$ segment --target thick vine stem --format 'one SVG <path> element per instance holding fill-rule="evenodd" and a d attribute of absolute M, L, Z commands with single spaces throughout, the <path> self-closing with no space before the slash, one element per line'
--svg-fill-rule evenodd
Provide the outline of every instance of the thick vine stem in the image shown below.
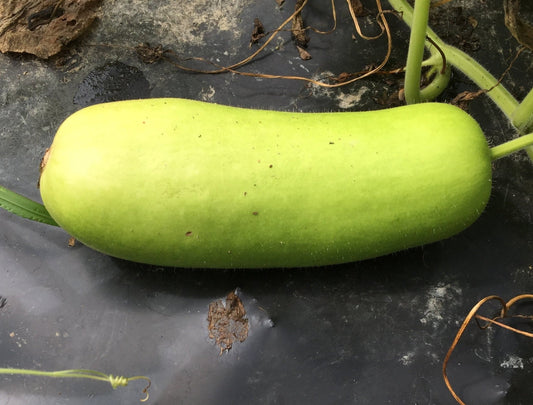
<path fill-rule="evenodd" d="M 410 46 L 415 46 L 411 69 L 419 71 L 423 63 L 416 58 L 420 48 L 425 41 L 419 32 L 424 26 L 426 36 L 446 55 L 447 65 L 452 65 L 466 75 L 481 89 L 490 89 L 487 94 L 518 130 L 522 134 L 529 131 L 533 128 L 533 88 L 520 104 L 512 95 L 489 71 L 467 54 L 441 40 L 434 31 L 427 27 L 427 17 L 424 12 L 430 0 L 415 0 L 415 10 L 404 0 L 389 0 L 390 5 L 401 15 L 404 21 L 412 30 Z M 417 78 L 413 72 L 409 77 L 406 72 L 406 82 L 405 89 L 407 102 L 427 101 L 439 94 L 439 90 L 445 82 L 446 78 L 437 76 L 426 92 L 415 89 L 415 82 Z M 533 146 L 524 147 L 533 162 Z M 409 54 L 408 56 L 408 68 L 409 66 Z M 432 49 L 432 58 L 434 52 Z"/>
<path fill-rule="evenodd" d="M 524 133 L 533 130 L 533 88 L 522 101 L 512 114 L 512 122 L 515 127 L 522 133 Z M 533 145 L 526 148 L 527 153 L 533 162 Z"/>
<path fill-rule="evenodd" d="M 421 68 L 424 54 L 427 25 L 429 14 L 430 0 L 417 0 L 414 5 L 413 18 L 414 23 L 412 24 L 408 51 L 405 74 L 405 99 L 408 104 L 412 104 L 420 102 L 420 88 Z"/>
<path fill-rule="evenodd" d="M 529 131 L 533 129 L 533 88 L 530 91 L 515 110 L 512 115 L 512 122 L 515 127 L 521 132 L 525 132 Z"/>
<path fill-rule="evenodd" d="M 482 89 L 487 89 L 494 88 L 486 94 L 492 99 L 510 120 L 515 110 L 518 106 L 517 100 L 502 85 L 498 85 L 498 80 L 487 70 L 471 57 L 467 54 L 452 46 L 447 44 L 438 37 L 435 32 L 428 27 L 426 30 L 426 34 L 441 50 L 446 56 L 447 62 L 467 75 L 476 85 Z M 398 11 L 407 25 L 412 28 L 418 23 L 414 19 L 414 15 L 413 8 L 408 4 L 406 0 L 389 0 L 389 4 L 397 11 Z M 421 0 L 416 0 L 415 4 L 419 2 Z"/>

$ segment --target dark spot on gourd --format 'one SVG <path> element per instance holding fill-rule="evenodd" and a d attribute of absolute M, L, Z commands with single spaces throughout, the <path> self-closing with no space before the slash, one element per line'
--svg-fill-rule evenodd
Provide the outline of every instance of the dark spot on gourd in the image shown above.
<path fill-rule="evenodd" d="M 187 231 L 185 234 L 185 236 L 191 236 L 192 235 L 192 231 Z"/>
<path fill-rule="evenodd" d="M 251 213 L 253 214 L 251 215 L 257 216 L 260 214 L 256 211 L 255 211 Z"/>

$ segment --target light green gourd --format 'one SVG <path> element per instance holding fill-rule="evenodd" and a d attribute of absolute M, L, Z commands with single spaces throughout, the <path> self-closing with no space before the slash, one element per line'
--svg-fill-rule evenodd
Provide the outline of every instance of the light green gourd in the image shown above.
<path fill-rule="evenodd" d="M 299 113 L 244 109 L 181 99 L 148 99 L 95 105 L 76 112 L 61 125 L 50 149 L 40 178 L 40 190 L 45 207 L 60 226 L 84 244 L 109 255 L 138 262 L 169 266 L 204 268 L 254 268 L 319 266 L 362 260 L 447 238 L 465 229 L 479 217 L 487 203 L 491 188 L 491 154 L 483 133 L 474 119 L 458 108 L 446 104 L 427 103 L 369 112 Z"/>

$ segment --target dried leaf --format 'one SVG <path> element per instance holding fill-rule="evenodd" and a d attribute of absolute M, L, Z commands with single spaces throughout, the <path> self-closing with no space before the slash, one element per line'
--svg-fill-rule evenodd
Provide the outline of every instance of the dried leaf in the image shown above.
<path fill-rule="evenodd" d="M 85 32 L 97 17 L 99 12 L 99 6 L 102 0 L 83 0 L 66 2 L 62 0 L 5 0 L 0 3 L 0 52 L 30 53 L 40 58 L 46 59 L 60 52 L 69 43 Z"/>
<path fill-rule="evenodd" d="M 171 49 L 166 49 L 160 44 L 156 46 L 152 46 L 148 43 L 143 43 L 136 46 L 135 49 L 136 53 L 143 63 L 152 64 L 157 62 L 164 58 L 166 54 L 172 53 Z"/>
<path fill-rule="evenodd" d="M 236 293 L 232 291 L 227 296 L 225 300 L 217 300 L 209 304 L 208 317 L 207 316 L 208 324 L 209 338 L 214 339 L 220 350 L 220 354 L 231 349 L 235 341 L 243 342 L 247 338 L 249 326 L 243 303 Z"/>
<path fill-rule="evenodd" d="M 68 241 L 68 246 L 70 247 L 74 247 L 76 243 L 76 239 L 74 237 L 70 237 Z"/>
<path fill-rule="evenodd" d="M 505 24 L 510 32 L 520 44 L 532 50 L 533 50 L 533 26 L 529 24 L 519 16 L 520 8 L 520 0 L 504 0 Z"/>
<path fill-rule="evenodd" d="M 463 110 L 467 110 L 470 102 L 471 101 L 478 97 L 486 92 L 486 90 L 479 90 L 475 92 L 466 91 L 459 93 L 451 102 L 451 104 L 457 106 Z"/>
<path fill-rule="evenodd" d="M 310 53 L 303 48 L 299 46 L 297 46 L 297 47 L 299 54 L 299 55 L 302 60 L 307 60 L 312 59 L 312 57 Z"/>
<path fill-rule="evenodd" d="M 294 17 L 292 22 L 292 26 L 291 30 L 293 38 L 297 46 L 305 48 L 309 42 L 309 38 L 305 29 L 303 19 L 300 11 Z M 295 10 L 298 10 L 303 5 L 303 0 L 298 0 L 295 6 Z"/>
<path fill-rule="evenodd" d="M 266 36 L 266 33 L 263 25 L 259 19 L 255 17 L 254 22 L 254 26 L 250 42 L 250 45 L 257 43 L 261 39 Z"/>
<path fill-rule="evenodd" d="M 362 4 L 361 0 L 349 0 L 351 4 L 351 6 L 354 12 L 355 16 L 360 17 L 365 15 L 366 14 L 364 8 L 363 4 Z"/>

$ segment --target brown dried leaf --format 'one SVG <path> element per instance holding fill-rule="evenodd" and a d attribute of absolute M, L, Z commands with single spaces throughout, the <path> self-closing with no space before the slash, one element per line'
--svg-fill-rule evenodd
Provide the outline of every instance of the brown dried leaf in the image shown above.
<path fill-rule="evenodd" d="M 297 46 L 297 47 L 299 54 L 300 58 L 303 60 L 308 60 L 312 59 L 312 57 L 310 53 L 306 50 L 303 48 L 299 46 Z"/>
<path fill-rule="evenodd" d="M 68 246 L 70 247 L 74 247 L 76 243 L 76 239 L 75 238 L 71 236 L 68 241 Z"/>
<path fill-rule="evenodd" d="M 148 43 L 141 43 L 135 47 L 135 51 L 142 62 L 148 64 L 152 64 L 157 62 L 164 58 L 166 54 L 173 52 L 169 49 L 163 48 L 164 47 L 160 44 L 156 46 L 152 46 Z"/>
<path fill-rule="evenodd" d="M 505 24 L 510 32 L 520 44 L 532 50 L 533 50 L 533 26 L 528 23 L 519 16 L 520 10 L 520 0 L 504 0 Z"/>
<path fill-rule="evenodd" d="M 294 17 L 292 22 L 292 26 L 291 30 L 293 38 L 297 46 L 305 48 L 309 42 L 309 38 L 305 29 L 303 19 L 300 11 Z M 298 10 L 303 5 L 303 0 L 298 0 L 295 6 L 295 10 Z"/>
<path fill-rule="evenodd" d="M 97 17 L 99 12 L 99 6 L 102 0 L 80 0 L 76 1 L 54 0 L 5 0 L 0 3 L 0 52 L 30 53 L 40 58 L 46 59 L 58 53 L 70 42 L 85 32 Z"/>
<path fill-rule="evenodd" d="M 208 325 L 209 337 L 215 341 L 220 350 L 220 354 L 231 349 L 235 341 L 243 342 L 247 338 L 249 326 L 243 303 L 236 293 L 232 291 L 227 296 L 225 300 L 217 300 L 210 303 L 207 317 Z"/>
<path fill-rule="evenodd" d="M 486 92 L 485 90 L 479 90 L 475 92 L 466 91 L 459 93 L 451 102 L 451 104 L 457 106 L 463 110 L 467 110 L 470 102 L 471 101 L 478 97 Z"/>
<path fill-rule="evenodd" d="M 360 16 L 364 16 L 366 14 L 364 8 L 363 4 L 362 4 L 361 0 L 349 0 L 354 11 L 355 16 L 360 17 Z"/>
<path fill-rule="evenodd" d="M 259 40 L 266 36 L 266 33 L 263 25 L 259 19 L 260 18 L 255 18 L 254 21 L 254 26 L 250 42 L 250 45 L 257 43 Z"/>

